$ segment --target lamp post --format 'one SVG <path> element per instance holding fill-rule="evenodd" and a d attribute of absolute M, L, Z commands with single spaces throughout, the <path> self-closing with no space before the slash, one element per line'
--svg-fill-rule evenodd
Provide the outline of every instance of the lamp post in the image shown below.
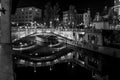
<path fill-rule="evenodd" d="M 18 37 L 17 35 L 18 39 L 19 37 L 19 30 L 18 23 L 16 24 L 17 26 Z"/>
<path fill-rule="evenodd" d="M 25 36 L 27 36 L 27 27 L 29 26 L 25 26 Z"/>
<path fill-rule="evenodd" d="M 35 32 L 37 32 L 37 22 L 36 21 L 34 22 L 35 28 Z"/>

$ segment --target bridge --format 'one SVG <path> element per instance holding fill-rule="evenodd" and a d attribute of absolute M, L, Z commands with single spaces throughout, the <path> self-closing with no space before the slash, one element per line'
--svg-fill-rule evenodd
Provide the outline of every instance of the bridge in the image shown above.
<path fill-rule="evenodd" d="M 14 40 L 16 40 L 21 39 L 19 38 L 25 37 L 29 35 L 38 34 L 44 34 L 48 33 L 53 34 L 57 36 L 62 37 L 67 40 L 65 41 L 69 44 L 80 47 L 86 49 L 88 49 L 92 51 L 99 52 L 99 53 L 111 56 L 114 56 L 120 58 L 120 53 L 119 55 L 120 50 L 118 49 L 106 47 L 99 45 L 95 45 L 88 43 L 87 39 L 88 39 L 87 37 L 90 32 L 90 34 L 92 33 L 101 34 L 101 30 L 97 30 L 89 29 L 91 30 L 87 29 L 60 29 L 62 30 L 58 29 L 38 29 L 34 30 L 36 29 L 31 30 L 21 29 L 17 32 L 12 33 L 12 35 L 16 35 L 17 37 L 18 38 Z M 79 38 L 79 34 L 86 34 L 84 40 L 86 41 L 82 42 L 81 42 Z M 101 37 L 98 38 L 101 39 Z"/>

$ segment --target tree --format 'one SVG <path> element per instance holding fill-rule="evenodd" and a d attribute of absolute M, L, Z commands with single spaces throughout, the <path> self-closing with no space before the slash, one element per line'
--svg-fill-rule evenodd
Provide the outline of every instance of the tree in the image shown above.
<path fill-rule="evenodd" d="M 60 10 L 59 5 L 57 2 L 53 7 L 53 17 L 55 18 L 59 16 L 58 14 Z"/>
<path fill-rule="evenodd" d="M 52 11 L 53 15 L 52 13 L 52 18 L 51 18 L 54 25 L 55 26 L 57 26 L 57 20 L 55 19 L 59 18 L 59 14 L 58 14 L 60 10 L 59 5 L 57 2 L 53 7 Z"/>
<path fill-rule="evenodd" d="M 38 23 L 42 23 L 42 18 L 41 18 L 37 16 L 36 15 L 33 19 L 33 21 L 36 21 Z"/>
<path fill-rule="evenodd" d="M 109 8 L 108 16 L 109 14 L 109 18 L 108 18 L 110 23 L 115 25 L 119 22 L 117 10 L 116 12 L 112 7 L 110 10 Z"/>
<path fill-rule="evenodd" d="M 74 5 L 70 5 L 69 8 L 69 19 L 71 27 L 75 26 L 76 22 L 76 17 L 77 19 L 76 14 L 77 12 Z M 73 23 L 74 23 L 74 24 L 73 25 Z"/>
<path fill-rule="evenodd" d="M 50 23 L 51 20 L 54 25 L 56 23 L 55 19 L 60 16 L 58 14 L 60 10 L 59 5 L 57 2 L 52 8 L 51 3 L 47 3 L 45 6 L 44 15 L 44 22 L 46 22 L 47 26 L 50 26 L 49 22 Z"/>
<path fill-rule="evenodd" d="M 50 24 L 49 23 L 51 19 L 52 11 L 51 3 L 49 2 L 45 5 L 44 16 L 44 22 L 46 22 L 46 25 L 49 26 Z"/>

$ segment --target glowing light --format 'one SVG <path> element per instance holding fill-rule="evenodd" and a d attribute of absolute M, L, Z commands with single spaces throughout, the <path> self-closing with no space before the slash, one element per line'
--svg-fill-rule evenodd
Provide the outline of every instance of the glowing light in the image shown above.
<path fill-rule="evenodd" d="M 36 57 L 38 54 L 39 53 L 35 53 Z"/>
<path fill-rule="evenodd" d="M 80 32 L 81 34 L 85 34 L 85 32 Z"/>
<path fill-rule="evenodd" d="M 58 59 L 55 59 L 54 61 L 55 63 L 58 62 Z"/>
<path fill-rule="evenodd" d="M 29 8 L 29 10 L 32 10 L 32 8 Z"/>
<path fill-rule="evenodd" d="M 72 68 L 74 68 L 74 65 L 72 65 Z"/>
<path fill-rule="evenodd" d="M 38 11 L 38 9 L 35 9 L 35 11 Z"/>
<path fill-rule="evenodd" d="M 15 56 L 14 59 L 17 59 Z"/>
<path fill-rule="evenodd" d="M 24 64 L 25 62 L 25 60 L 21 59 L 20 62 L 20 64 Z"/>
<path fill-rule="evenodd" d="M 51 72 L 52 68 L 50 65 L 50 70 Z"/>
<path fill-rule="evenodd" d="M 64 60 L 65 58 L 65 56 L 62 56 L 61 59 Z"/>
<path fill-rule="evenodd" d="M 25 9 L 21 9 L 22 13 L 24 10 Z"/>
<path fill-rule="evenodd" d="M 23 44 L 26 46 L 27 46 L 27 43 Z"/>
<path fill-rule="evenodd" d="M 34 67 L 34 72 L 36 72 L 36 67 Z"/>
<path fill-rule="evenodd" d="M 41 65 L 43 63 L 39 62 L 38 61 L 37 65 Z"/>
<path fill-rule="evenodd" d="M 47 65 L 51 64 L 50 63 L 50 61 L 46 62 Z"/>
<path fill-rule="evenodd" d="M 55 53 L 55 51 L 52 51 L 52 53 Z"/>
<path fill-rule="evenodd" d="M 22 45 L 21 41 L 19 44 Z"/>
<path fill-rule="evenodd" d="M 30 62 L 31 65 L 33 65 L 33 62 Z"/>
<path fill-rule="evenodd" d="M 66 54 L 69 56 L 70 56 L 73 54 L 71 53 Z"/>
<path fill-rule="evenodd" d="M 84 64 L 86 63 L 82 61 L 81 63 Z"/>
<path fill-rule="evenodd" d="M 68 62 L 68 65 L 70 65 L 70 62 Z"/>

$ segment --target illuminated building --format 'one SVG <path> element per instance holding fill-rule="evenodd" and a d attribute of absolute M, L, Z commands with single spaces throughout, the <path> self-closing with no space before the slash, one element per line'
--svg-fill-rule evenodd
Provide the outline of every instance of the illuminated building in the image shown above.
<path fill-rule="evenodd" d="M 75 25 L 83 24 L 84 23 L 83 19 L 84 21 L 84 16 L 85 15 L 76 13 L 75 16 L 69 11 L 65 11 L 64 13 L 63 11 L 63 24 L 66 25 L 72 25 L 70 24 Z"/>
<path fill-rule="evenodd" d="M 119 16 L 120 14 L 120 0 L 114 0 L 114 12 L 115 10 L 118 14 Z"/>
<path fill-rule="evenodd" d="M 96 14 L 94 19 L 92 23 L 93 27 L 93 28 L 98 29 L 109 29 L 109 22 L 107 21 L 103 21 L 103 19 L 101 15 L 100 15 L 98 11 L 97 14 Z"/>
<path fill-rule="evenodd" d="M 37 17 L 39 17 L 40 19 L 41 15 L 41 9 L 40 9 L 33 7 L 25 7 L 21 8 L 17 8 L 17 9 L 14 15 L 11 16 L 11 20 L 12 22 L 21 23 L 27 23 L 34 22 L 34 18 Z"/>
<path fill-rule="evenodd" d="M 67 12 L 63 12 L 63 23 L 66 24 L 68 23 L 68 13 Z"/>
<path fill-rule="evenodd" d="M 85 27 L 88 27 L 90 23 L 90 10 L 87 11 L 87 12 L 83 14 L 83 19 Z"/>
<path fill-rule="evenodd" d="M 66 25 L 70 24 L 72 21 L 73 17 L 72 13 L 69 12 L 71 11 L 67 11 L 63 12 L 63 23 Z"/>

